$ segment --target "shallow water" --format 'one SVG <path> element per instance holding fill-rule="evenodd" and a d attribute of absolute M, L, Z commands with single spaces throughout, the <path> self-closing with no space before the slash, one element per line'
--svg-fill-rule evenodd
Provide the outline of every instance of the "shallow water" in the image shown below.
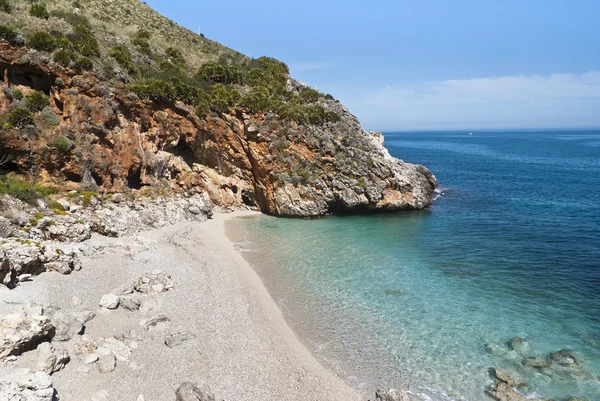
<path fill-rule="evenodd" d="M 395 157 L 428 166 L 438 178 L 444 193 L 428 211 L 366 216 L 298 220 L 267 217 L 234 220 L 229 226 L 243 239 L 238 245 L 268 286 L 289 321 L 311 349 L 358 387 L 406 387 L 426 400 L 488 400 L 485 391 L 492 382 L 488 369 L 499 366 L 528 382 L 523 393 L 561 400 L 574 396 L 600 401 L 600 146 L 600 131 L 504 132 L 467 132 L 386 133 L 386 146 Z M 520 360 L 530 356 L 544 356 L 564 348 L 572 351 L 580 359 L 582 370 L 551 369 L 539 370 L 523 366 Z M 526 341 L 519 350 L 508 350 L 506 342 L 517 335 Z M 486 344 L 495 348 L 501 355 L 486 353 Z"/>

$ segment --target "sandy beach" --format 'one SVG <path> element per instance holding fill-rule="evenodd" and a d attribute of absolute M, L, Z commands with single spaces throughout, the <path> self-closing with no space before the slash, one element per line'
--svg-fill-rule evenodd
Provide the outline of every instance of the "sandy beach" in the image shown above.
<path fill-rule="evenodd" d="M 114 337 L 130 345 L 131 353 L 125 361 L 118 361 L 114 371 L 102 375 L 93 365 L 88 373 L 83 358 L 73 357 L 67 367 L 53 375 L 54 385 L 62 401 L 90 400 L 100 392 L 108 400 L 137 400 L 141 394 L 145 401 L 174 400 L 174 391 L 184 381 L 207 384 L 219 400 L 357 400 L 366 398 L 333 373 L 322 366 L 301 343 L 286 323 L 280 311 L 254 270 L 235 250 L 224 229 L 224 221 L 250 212 L 240 212 L 231 214 L 218 214 L 205 223 L 190 222 L 138 234 L 128 238 L 111 238 L 95 236 L 84 244 L 87 250 L 82 258 L 83 269 L 68 276 L 47 272 L 11 291 L 1 288 L 0 297 L 5 303 L 33 301 L 38 304 L 68 309 L 89 310 L 96 316 L 86 324 L 85 334 L 97 342 Z M 108 310 L 97 305 L 104 294 L 118 292 L 121 286 L 133 283 L 139 276 L 159 270 L 171 276 L 174 286 L 171 291 L 144 296 L 139 311 L 128 311 L 123 308 Z M 165 346 L 165 340 L 170 334 L 187 333 L 186 340 L 173 347 Z M 169 319 L 147 330 L 142 327 L 140 321 L 160 315 Z M 33 363 L 34 350 L 19 358 L 19 365 Z M 80 305 L 73 306 L 73 296 L 80 300 Z"/>

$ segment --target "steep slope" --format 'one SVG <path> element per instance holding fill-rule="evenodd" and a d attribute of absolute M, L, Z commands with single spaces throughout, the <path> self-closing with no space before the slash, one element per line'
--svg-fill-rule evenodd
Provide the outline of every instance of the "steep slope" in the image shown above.
<path fill-rule="evenodd" d="M 0 96 L 0 112 L 4 113 L 0 151 L 11 158 L 3 167 L 34 180 L 68 190 L 95 190 L 102 192 L 162 193 L 171 191 L 208 192 L 214 204 L 223 208 L 247 205 L 275 215 L 302 216 L 380 210 L 422 209 L 428 206 L 437 181 L 428 169 L 392 158 L 383 145 L 382 134 L 365 132 L 356 117 L 330 95 L 325 95 L 290 78 L 286 64 L 265 57 L 254 60 L 182 28 L 136 0 L 80 0 L 74 3 L 60 0 L 47 5 L 48 18 L 31 16 L 28 3 L 12 1 L 10 13 L 0 12 L 0 72 L 5 81 Z M 172 42 L 181 47 L 169 47 Z"/>

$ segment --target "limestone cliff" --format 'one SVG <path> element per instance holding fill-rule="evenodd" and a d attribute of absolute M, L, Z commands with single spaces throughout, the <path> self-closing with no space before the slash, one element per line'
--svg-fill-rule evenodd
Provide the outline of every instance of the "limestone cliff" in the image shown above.
<path fill-rule="evenodd" d="M 226 208 L 244 205 L 258 207 L 262 212 L 283 216 L 313 216 L 331 213 L 349 213 L 385 210 L 421 209 L 429 206 L 437 181 L 426 167 L 406 163 L 390 156 L 384 146 L 382 134 L 365 132 L 356 117 L 332 97 L 321 97 L 314 102 L 324 110 L 339 115 L 338 120 L 315 124 L 281 117 L 277 112 L 250 112 L 249 108 L 235 106 L 219 112 L 210 111 L 200 116 L 194 107 L 181 101 L 139 96 L 132 92 L 127 78 L 109 81 L 94 68 L 83 71 L 72 64 L 64 66 L 48 57 L 45 52 L 33 50 L 17 41 L 0 40 L 0 73 L 4 83 L 0 97 L 0 113 L 8 113 L 19 105 L 15 92 L 25 96 L 36 91 L 45 93 L 49 98 L 49 110 L 45 110 L 46 116 L 37 115 L 35 126 L 4 127 L 0 133 L 0 154 L 11 155 L 4 167 L 38 182 L 68 190 L 95 186 L 102 192 L 137 190 L 207 192 L 215 205 Z M 288 77 L 286 85 L 287 96 L 298 96 L 306 86 Z"/>

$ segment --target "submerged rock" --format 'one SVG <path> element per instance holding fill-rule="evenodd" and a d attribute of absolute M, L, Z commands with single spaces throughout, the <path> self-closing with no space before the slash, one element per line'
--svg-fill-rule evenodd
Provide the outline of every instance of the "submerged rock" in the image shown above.
<path fill-rule="evenodd" d="M 522 338 L 518 337 L 514 337 L 508 341 L 507 345 L 510 350 L 517 350 L 521 348 L 525 343 L 525 342 Z"/>
<path fill-rule="evenodd" d="M 506 348 L 500 345 L 496 344 L 486 344 L 485 347 L 485 351 L 489 354 L 496 356 L 500 356 L 505 355 L 507 351 Z"/>
<path fill-rule="evenodd" d="M 556 352 L 551 353 L 548 358 L 553 363 L 555 363 L 561 366 L 570 367 L 575 367 L 579 366 L 579 361 L 568 351 L 564 349 Z"/>
<path fill-rule="evenodd" d="M 524 381 L 516 376 L 516 374 L 508 372 L 498 368 L 493 368 L 492 371 L 493 376 L 498 380 L 507 384 L 512 387 L 522 387 L 526 385 Z"/>
<path fill-rule="evenodd" d="M 522 360 L 521 363 L 525 366 L 541 369 L 542 368 L 546 368 L 551 366 L 551 362 L 549 360 L 539 357 L 535 356 L 537 357 L 529 357 Z"/>

